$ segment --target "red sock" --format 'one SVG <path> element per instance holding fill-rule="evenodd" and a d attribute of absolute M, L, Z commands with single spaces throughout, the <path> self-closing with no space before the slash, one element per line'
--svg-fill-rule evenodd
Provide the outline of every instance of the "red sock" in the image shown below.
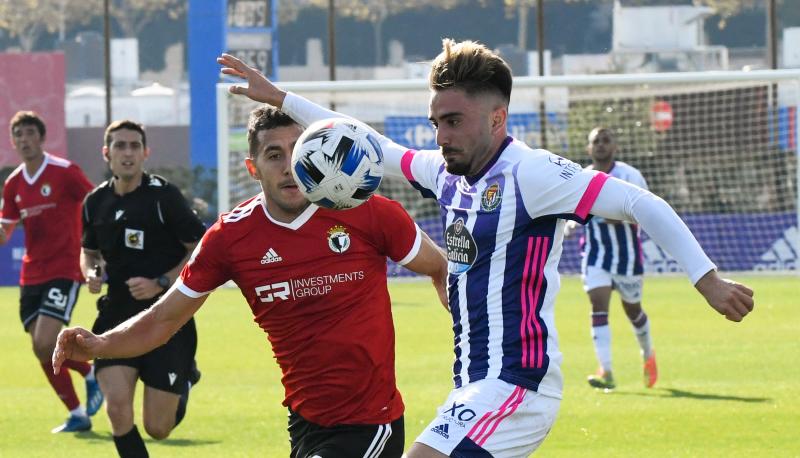
<path fill-rule="evenodd" d="M 88 375 L 91 370 L 91 365 L 87 362 L 79 361 L 68 359 L 66 359 L 62 366 L 78 372 L 84 377 Z"/>
<path fill-rule="evenodd" d="M 42 362 L 41 365 L 51 385 L 60 399 L 64 403 L 68 410 L 72 411 L 80 405 L 80 402 L 73 386 L 72 380 L 68 371 L 62 370 L 57 376 L 53 372 L 52 362 L 48 361 L 46 362 Z"/>

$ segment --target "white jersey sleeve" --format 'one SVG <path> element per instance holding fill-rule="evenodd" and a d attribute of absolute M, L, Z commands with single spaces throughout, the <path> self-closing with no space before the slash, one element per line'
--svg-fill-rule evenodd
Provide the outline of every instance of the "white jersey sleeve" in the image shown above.
<path fill-rule="evenodd" d="M 585 222 L 595 198 L 608 175 L 594 171 L 582 169 L 578 164 L 543 149 L 536 149 L 522 159 L 517 170 L 517 181 L 525 207 L 530 217 L 534 219 L 544 216 L 557 216 Z"/>
<path fill-rule="evenodd" d="M 591 213 L 602 217 L 636 222 L 660 246 L 677 260 L 694 285 L 703 275 L 717 268 L 704 252 L 691 232 L 669 204 L 659 197 L 646 190 L 612 177 L 605 182 L 591 208 Z"/>

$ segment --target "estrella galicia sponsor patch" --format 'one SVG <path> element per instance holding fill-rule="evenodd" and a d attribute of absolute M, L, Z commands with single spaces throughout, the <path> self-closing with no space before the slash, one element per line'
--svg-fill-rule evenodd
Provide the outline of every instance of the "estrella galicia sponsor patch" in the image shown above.
<path fill-rule="evenodd" d="M 345 228 L 340 225 L 336 225 L 328 230 L 328 243 L 331 250 L 337 253 L 344 253 L 350 246 L 350 237 Z"/>
<path fill-rule="evenodd" d="M 141 250 L 145 249 L 144 248 L 144 232 L 141 230 L 130 229 L 126 228 L 125 231 L 125 246 L 129 248 Z"/>
<path fill-rule="evenodd" d="M 481 203 L 481 209 L 488 212 L 492 211 L 499 207 L 502 201 L 502 193 L 500 187 L 498 183 L 494 183 L 486 188 L 482 194 Z"/>
<path fill-rule="evenodd" d="M 464 223 L 463 218 L 458 218 L 445 230 L 445 242 L 447 250 L 448 266 L 448 272 L 455 274 L 459 274 L 468 270 L 476 260 L 478 252 L 476 243 L 474 239 Z"/>

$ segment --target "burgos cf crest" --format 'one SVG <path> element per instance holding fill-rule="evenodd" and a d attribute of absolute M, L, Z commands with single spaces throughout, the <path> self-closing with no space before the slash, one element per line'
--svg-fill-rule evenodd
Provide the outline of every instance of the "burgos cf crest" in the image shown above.
<path fill-rule="evenodd" d="M 492 211 L 496 209 L 502 202 L 502 194 L 498 183 L 494 183 L 485 189 L 482 195 L 481 202 L 481 209 L 484 211 Z"/>
<path fill-rule="evenodd" d="M 337 253 L 344 253 L 350 246 L 350 237 L 344 226 L 336 225 L 327 231 L 328 235 L 327 237 L 329 246 L 331 250 Z"/>

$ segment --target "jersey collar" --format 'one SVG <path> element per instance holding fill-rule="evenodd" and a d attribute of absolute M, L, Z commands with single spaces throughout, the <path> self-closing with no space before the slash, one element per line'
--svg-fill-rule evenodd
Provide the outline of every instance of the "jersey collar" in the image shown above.
<path fill-rule="evenodd" d="M 22 169 L 23 177 L 29 185 L 33 185 L 41 175 L 50 161 L 50 154 L 46 152 L 43 152 L 44 156 L 42 163 L 35 173 L 31 177 L 28 173 L 24 163 L 22 165 Z"/>
<path fill-rule="evenodd" d="M 259 194 L 259 198 L 261 206 L 267 219 L 274 224 L 293 230 L 298 230 L 312 217 L 319 208 L 318 206 L 312 203 L 299 215 L 291 223 L 285 223 L 277 220 L 272 217 L 269 212 L 266 205 L 266 199 L 263 192 Z"/>

